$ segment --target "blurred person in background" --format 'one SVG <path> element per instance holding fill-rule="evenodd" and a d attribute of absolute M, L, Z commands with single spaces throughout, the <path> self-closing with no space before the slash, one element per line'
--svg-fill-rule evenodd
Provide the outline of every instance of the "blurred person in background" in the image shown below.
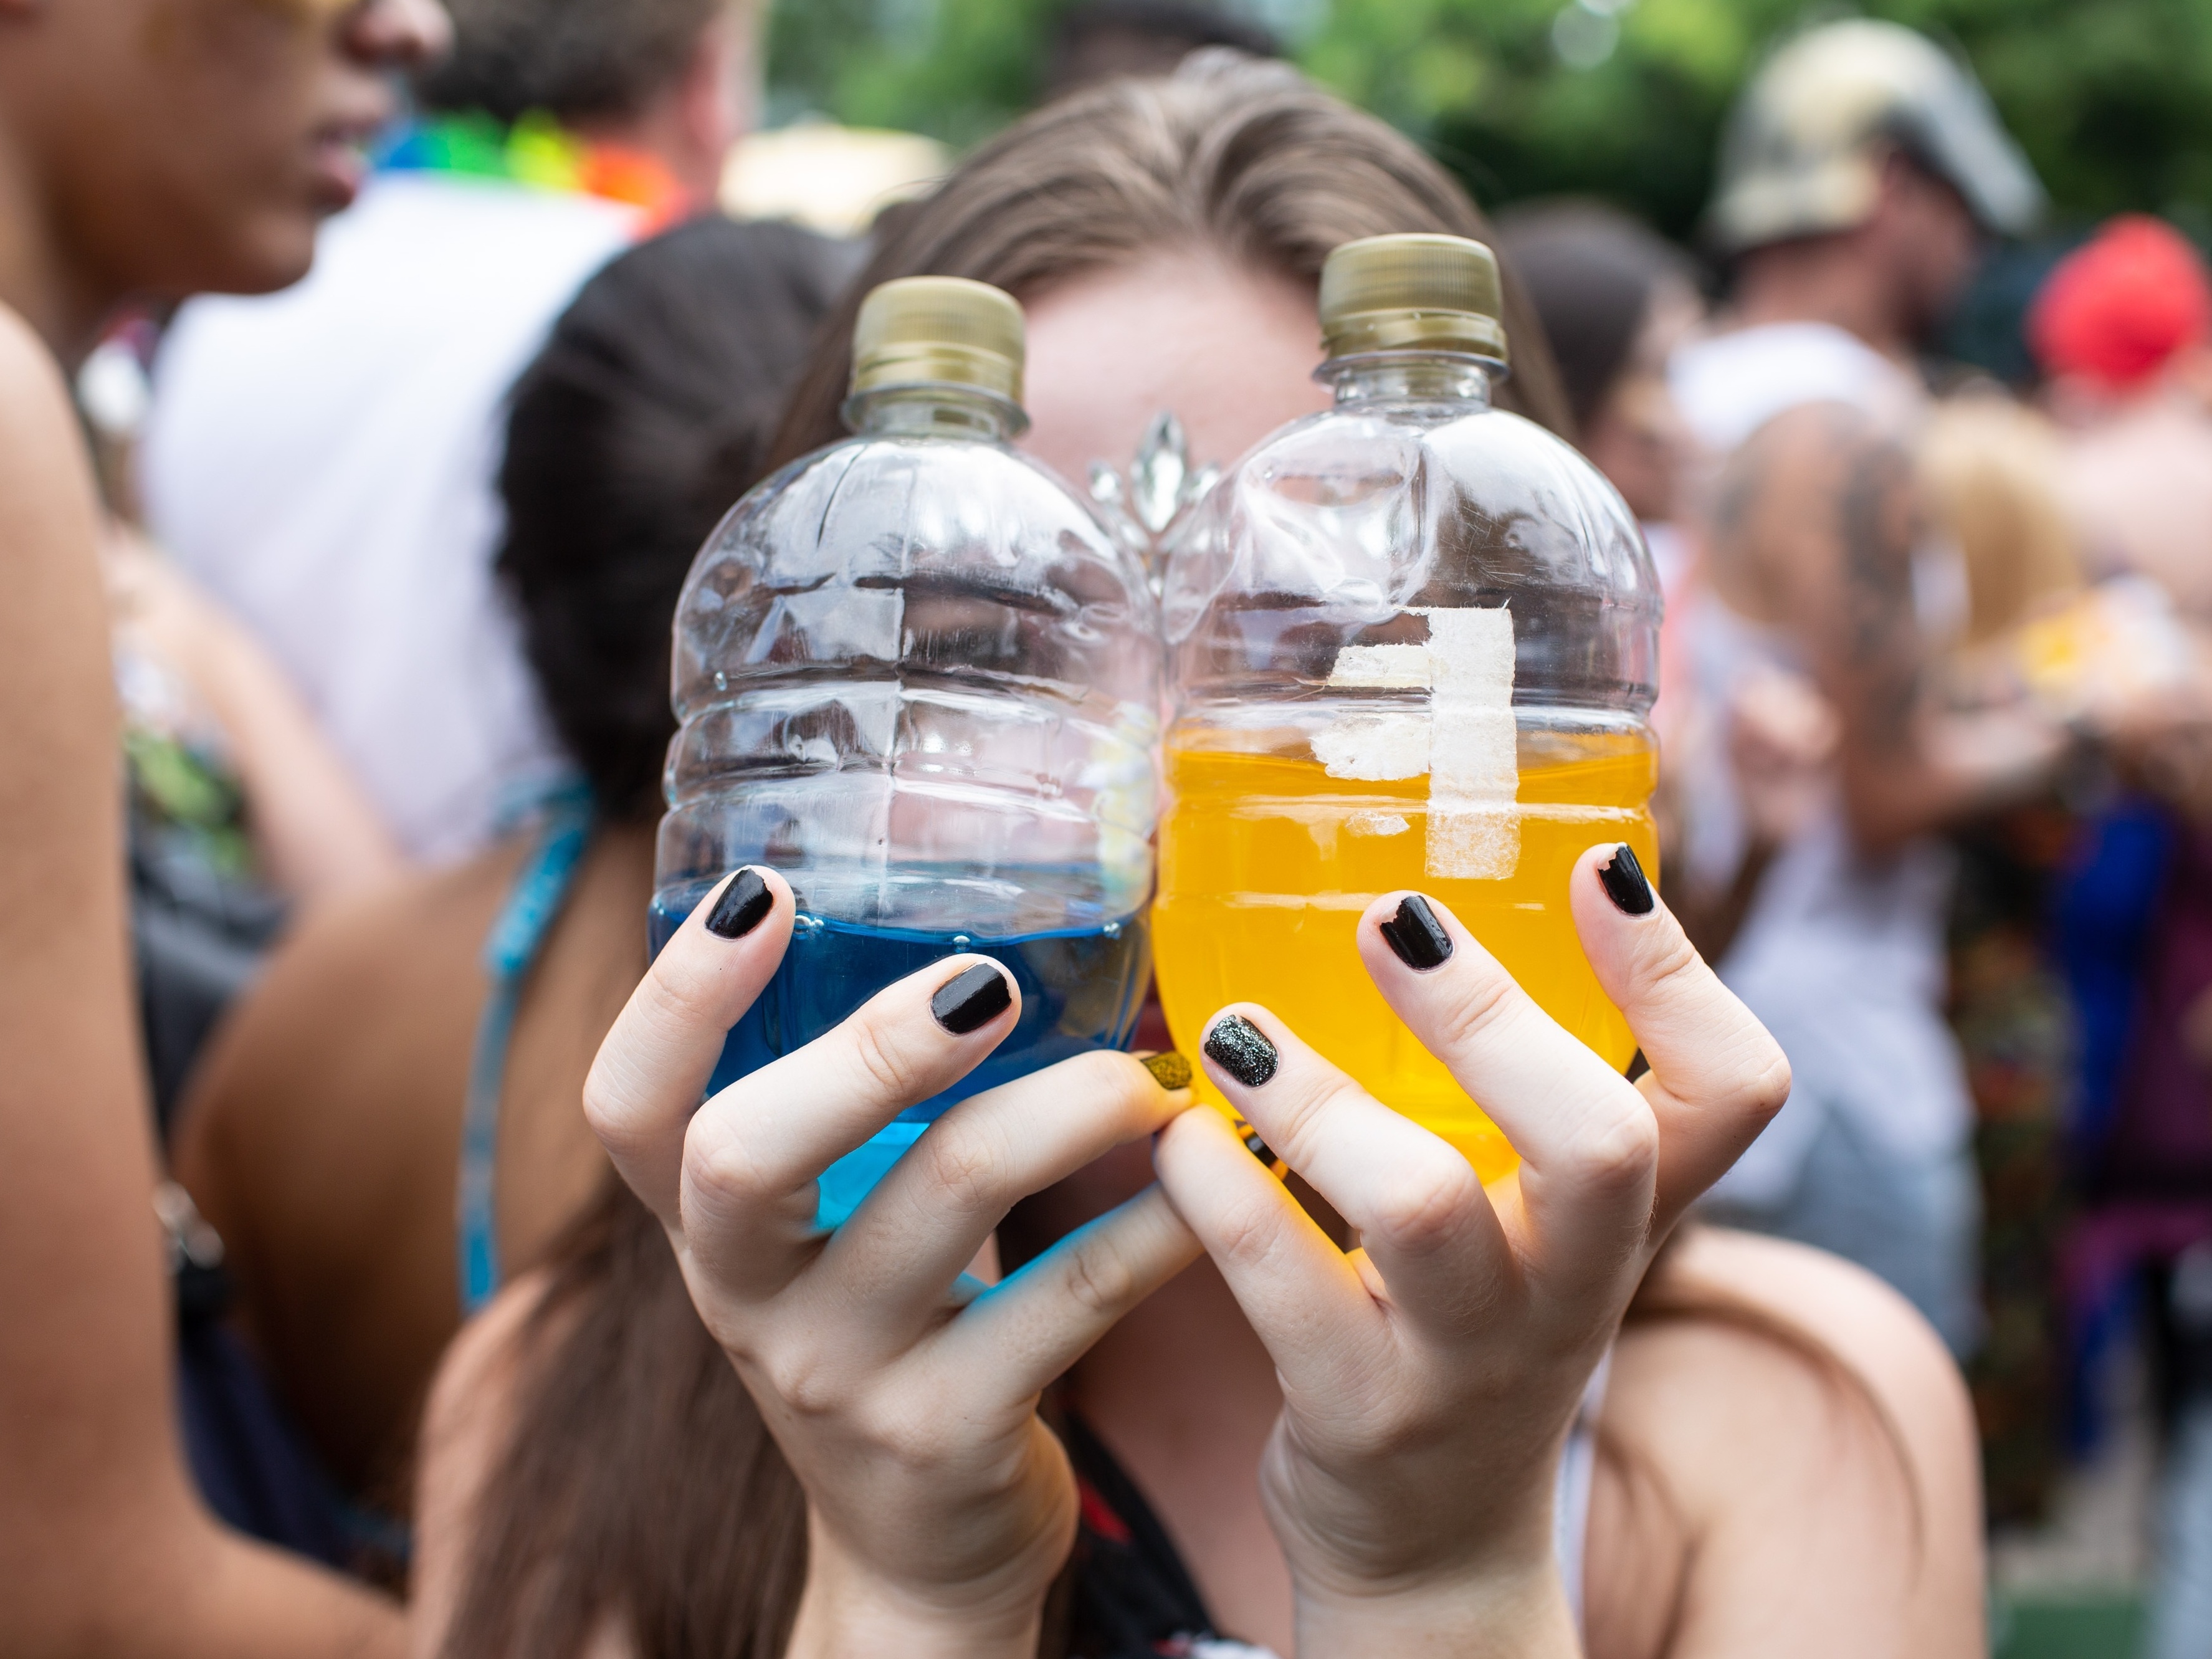
<path fill-rule="evenodd" d="M 1982 1433 L 1985 1500 L 1994 1526 L 2042 1521 L 2063 1467 L 2065 1325 L 2059 1291 L 2061 1252 L 2072 1198 L 2065 1132 L 2077 1074 L 2075 1006 L 2051 944 L 2054 905 L 2077 840 L 2082 764 L 2062 769 L 2051 788 L 1955 822 L 1946 836 L 1956 862 L 1948 929 L 1948 1012 L 1973 1109 L 1972 1148 L 1981 1201 L 1978 1282 L 1984 1332 L 1968 1369 Z M 2060 442 L 2047 419 L 1990 388 L 1935 404 L 1913 447 L 1931 539 L 1956 551 L 1966 597 L 1959 629 L 1930 662 L 1930 693 L 1939 705 L 1961 713 L 2037 702 L 2054 718 L 2089 722 L 2085 675 L 2051 672 L 2062 641 L 2087 606 L 2080 544 L 2063 497 Z"/>
<path fill-rule="evenodd" d="M 166 1126 L 209 1035 L 295 911 L 387 878 L 403 866 L 397 844 L 285 675 L 258 641 L 129 524 L 110 514 L 102 539 L 125 757 L 133 938 L 147 1054 L 157 1115 Z"/>
<path fill-rule="evenodd" d="M 482 848 L 507 814 L 557 785 L 569 766 L 533 689 L 515 629 L 491 576 L 501 520 L 494 488 L 503 398 L 562 309 L 592 271 L 641 236 L 712 205 L 726 151 L 750 117 L 758 10 L 754 0 L 459 0 L 452 56 L 419 82 L 420 115 L 392 139 L 357 204 L 331 227 L 310 280 L 274 299 L 207 301 L 184 307 L 161 346 L 143 458 L 146 508 L 155 538 L 270 648 L 410 858 L 448 862 Z"/>
<path fill-rule="evenodd" d="M 1282 44 L 1264 27 L 1203 0 L 1079 0 L 1064 9 L 1054 28 L 1039 100 L 1047 103 L 1065 93 L 1097 82 L 1122 76 L 1149 76 L 1170 73 L 1192 52 L 1210 47 L 1226 48 L 1255 58 L 1280 58 Z"/>
<path fill-rule="evenodd" d="M 1695 568 L 1690 544 L 1676 522 L 1691 453 L 1689 436 L 1667 380 L 1669 362 L 1703 325 L 1705 307 L 1689 258 L 1637 220 L 1595 203 L 1564 202 L 1517 206 L 1498 217 L 1499 250 L 1525 281 L 1559 366 L 1580 448 L 1613 483 L 1638 521 L 1660 574 L 1666 606 L 1661 630 L 1660 696 L 1650 714 L 1662 756 L 1661 783 L 1654 800 L 1663 848 L 1679 844 L 1680 811 L 1671 762 L 1699 724 L 1690 696 L 1681 619 Z M 1710 926 L 1677 882 L 1662 880 L 1692 938 L 1703 939 Z"/>
<path fill-rule="evenodd" d="M 1965 581 L 1956 555 L 1924 539 L 1925 507 L 1911 456 L 1926 402 L 1913 357 L 1971 274 L 1982 235 L 2025 228 L 2042 205 L 2039 185 L 1967 70 L 1922 37 L 1893 24 L 1852 21 L 1808 30 L 1776 50 L 1741 95 L 1725 131 L 1708 234 L 1729 267 L 1729 297 L 1718 331 L 1678 351 L 1670 377 L 1687 424 L 1717 465 L 1701 512 L 1707 583 L 1689 628 L 1696 698 L 1713 710 L 1788 699 L 1827 713 L 1834 749 L 1784 817 L 1761 823 L 1718 752 L 1684 783 L 1686 877 L 1741 907 L 1719 971 L 1782 1042 L 1796 1078 L 1790 1105 L 1712 1193 L 1712 1213 L 1832 1249 L 1871 1267 L 1911 1297 L 1963 1354 L 1979 1335 L 1973 1261 L 1978 1201 L 1968 1143 L 1972 1112 L 1958 1050 L 1943 1018 L 1949 859 L 1934 835 L 1966 815 L 2036 787 L 2066 748 L 2063 727 L 2016 705 L 1968 714 L 1938 707 L 1927 678 L 1930 658 L 1964 621 Z"/>
<path fill-rule="evenodd" d="M 1595 203 L 1568 202 L 1516 207 L 1500 213 L 1498 246 L 1524 281 L 1557 360 L 1581 450 L 1607 475 L 1648 532 L 1674 525 L 1688 439 L 1668 382 L 1668 363 L 1700 329 L 1705 308 L 1689 258 L 1634 218 Z M 1662 536 L 1668 545 L 1652 549 L 1665 574 L 1679 571 L 1684 556 L 1680 544 Z"/>
<path fill-rule="evenodd" d="M 327 1468 L 364 1504 L 405 1515 L 416 1419 L 440 1353 L 504 1272 L 528 1272 L 598 1188 L 606 1165 L 578 1107 L 583 1067 L 644 969 L 661 766 L 672 734 L 668 658 L 676 597 L 696 550 L 733 501 L 760 476 L 785 395 L 850 265 L 844 246 L 787 225 L 705 218 L 629 250 L 586 283 L 514 391 L 498 479 L 504 514 L 496 573 L 514 599 L 526 662 L 561 740 L 590 785 L 532 827 L 448 869 L 421 872 L 308 917 L 224 1032 L 179 1119 L 178 1174 L 224 1240 L 244 1328 Z"/>
<path fill-rule="evenodd" d="M 2166 1449 L 2157 1567 L 2146 1653 L 2152 1659 L 2191 1659 L 2212 1650 L 2212 794 L 2201 644 L 2212 627 L 2212 411 L 2207 405 L 2212 286 L 2202 254 L 2170 226 L 2146 216 L 2114 219 L 2052 269 L 2029 309 L 2027 331 L 2067 440 L 2057 476 L 2091 565 L 2115 597 L 2136 599 L 2137 655 L 2154 655 L 2156 621 L 2185 638 L 2201 665 L 2163 698 L 2156 720 L 2137 723 L 2120 756 L 2127 788 L 2091 817 L 2063 892 L 2061 941 L 2081 1012 L 2083 1049 L 2073 1138 L 2083 1196 L 2066 1250 L 2078 1436 L 2087 1440 L 2100 1428 L 2099 1380 L 2107 1355 L 2132 1328 L 2147 1334 Z"/>
<path fill-rule="evenodd" d="M 2203 255 L 2173 228 L 2147 216 L 2124 216 L 2106 224 L 2091 241 L 2059 261 L 2035 296 L 2027 323 L 2030 344 L 2046 377 L 2045 402 L 2068 434 L 2063 485 L 2097 574 L 2130 573 L 2155 580 L 2193 622 L 2212 628 L 2212 284 Z"/>
<path fill-rule="evenodd" d="M 1816 1632 L 1832 1652 L 1965 1653 L 1978 1642 L 1980 1595 L 1969 1427 L 1954 1371 L 1926 1325 L 1871 1278 L 1811 1251 L 1705 1230 L 1665 1261 L 1618 1345 L 1602 1401 L 1540 1468 L 1560 1499 L 1538 1567 L 1581 1585 L 1588 1650 L 1613 1659 L 1771 1652 L 1776 1631 Z M 1180 417 L 1198 459 L 1231 458 L 1279 422 L 1319 407 L 1314 284 L 1328 249 L 1350 237 L 1408 228 L 1483 235 L 1486 226 L 1455 184 L 1413 143 L 1276 66 L 1204 53 L 1162 81 L 1115 80 L 1048 106 L 972 155 L 938 192 L 905 212 L 823 331 L 778 445 L 787 456 L 834 439 L 850 374 L 849 325 L 866 283 L 930 271 L 1001 283 L 1027 308 L 1029 452 L 1068 475 L 1128 454 L 1165 408 Z M 416 1553 L 426 1653 L 679 1656 L 784 1652 L 805 1571 L 809 1500 L 737 1373 L 700 1318 L 659 1219 L 611 1182 L 537 1271 L 514 1278 L 449 1352 L 425 1420 Z M 1053 1392 L 1053 1428 L 1080 1477 L 1080 1529 L 1042 1652 L 1110 1656 L 1249 1650 L 1204 1639 L 1224 1630 L 1290 1651 L 1291 1571 L 1262 1504 L 1261 1452 L 1285 1399 L 1275 1363 L 1221 1270 L 1200 1261 L 1127 1315 Z M 1015 1268 L 1146 1184 L 1143 1136 L 1019 1206 L 998 1235 Z M 1517 367 L 1499 397 L 1556 428 L 1566 421 L 1540 332 L 1509 268 L 1504 311 Z M 1760 1056 L 1761 1083 L 1711 1101 L 1716 1124 L 1779 1098 L 1771 1046 L 1711 1042 L 1699 1052 Z M 1048 1114 L 1074 1075 L 1127 1079 L 1158 1108 L 1149 1079 L 1113 1056 L 1016 1089 Z M 573 1110 L 582 1062 L 571 1031 L 514 1050 L 515 1074 L 558 1056 Z M 996 1353 L 975 1352 L 954 1382 L 981 1403 L 1009 1371 Z M 849 1304 L 835 1288 L 809 1328 L 846 1352 Z M 1485 1486 L 1464 1445 L 1418 1455 Z M 981 1413 L 892 1411 L 959 1435 Z M 982 1213 L 1004 1172 L 994 1155 L 973 1163 Z M 832 1590 L 817 1610 L 865 1621 L 871 1602 Z M 729 1011 L 709 1009 L 686 1034 L 719 1045 Z M 886 1363 L 864 1385 L 888 1405 L 904 1365 Z M 1254 1213 L 1297 1218 L 1271 1179 Z M 1130 1299 L 1133 1281 L 1113 1273 L 1091 1306 Z M 840 1109 L 834 1089 L 806 1102 L 806 1117 Z M 1010 1124 L 1005 1144 L 1033 1154 L 1042 1144 Z M 1712 983 L 1694 963 L 1677 959 L 1677 982 Z M 1472 1414 L 1501 1441 L 1503 1413 Z"/>
<path fill-rule="evenodd" d="M 171 1336 L 179 1290 L 169 1269 L 202 1241 L 163 1227 L 128 963 L 117 711 L 93 477 L 63 380 L 126 301 L 172 301 L 198 291 L 264 292 L 298 280 L 310 266 L 318 225 L 359 188 L 362 149 L 392 112 L 386 75 L 434 55 L 447 37 L 442 12 L 414 0 L 313 8 L 237 0 L 86 0 L 0 9 L 0 494 L 11 582 L 0 617 L 0 1650 L 11 1655 L 397 1656 L 404 1644 L 398 1611 L 359 1588 L 226 1529 L 194 1494 L 185 1455 L 205 1450 L 188 1397 L 181 1428 Z"/>

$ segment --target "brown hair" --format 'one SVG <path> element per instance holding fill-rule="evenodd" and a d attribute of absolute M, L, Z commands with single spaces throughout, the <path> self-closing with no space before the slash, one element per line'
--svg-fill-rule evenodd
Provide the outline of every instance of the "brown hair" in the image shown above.
<path fill-rule="evenodd" d="M 805 1495 L 730 1364 L 700 1320 L 663 1229 L 628 1189 L 610 1176 L 600 1197 L 555 1248 L 547 1287 L 516 1339 L 512 1431 L 475 1506 L 459 1608 L 441 1650 L 451 1659 L 575 1659 L 611 1623 L 623 1626 L 639 1659 L 779 1659 L 789 1638 L 805 1567 Z"/>
<path fill-rule="evenodd" d="M 453 25 L 453 48 L 416 77 L 416 95 L 432 111 L 483 113 L 504 125 L 538 111 L 569 124 L 637 118 L 678 82 L 695 57 L 708 27 L 732 9 L 724 0 L 444 0 Z"/>
<path fill-rule="evenodd" d="M 1048 106 L 979 149 L 927 200 L 886 213 L 878 252 L 824 324 L 817 354 L 795 391 L 773 453 L 778 465 L 841 438 L 853 322 L 865 293 L 882 282 L 915 275 L 957 276 L 989 283 L 1025 300 L 1077 273 L 1126 264 L 1152 250 L 1203 246 L 1261 269 L 1316 284 L 1328 252 L 1344 241 L 1392 232 L 1439 232 L 1492 241 L 1489 222 L 1449 173 L 1400 133 L 1316 88 L 1287 65 L 1212 49 L 1193 55 L 1172 77 L 1109 82 Z M 1571 419 L 1542 326 L 1509 264 L 1504 273 L 1504 317 L 1515 365 L 1498 402 L 1571 438 Z"/>

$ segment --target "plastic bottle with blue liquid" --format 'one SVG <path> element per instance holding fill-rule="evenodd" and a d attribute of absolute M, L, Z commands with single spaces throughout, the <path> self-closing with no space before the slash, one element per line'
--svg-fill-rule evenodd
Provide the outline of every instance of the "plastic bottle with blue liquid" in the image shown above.
<path fill-rule="evenodd" d="M 820 1218 L 836 1225 L 935 1118 L 958 1099 L 1085 1050 L 1127 1045 L 1147 988 L 1161 659 L 1155 603 L 1140 564 L 1063 482 L 1011 445 L 1022 428 L 1023 318 L 998 289 L 954 277 L 914 277 L 884 284 L 866 297 L 856 319 L 848 439 L 790 464 L 743 497 L 704 544 L 677 610 L 672 679 L 679 730 L 671 746 L 651 922 L 656 951 L 723 872 L 749 862 L 773 866 L 791 883 L 799 915 L 781 969 L 726 1042 L 712 1090 L 815 1039 L 892 981 L 956 952 L 982 952 L 1009 969 L 1023 996 L 1018 1024 L 990 1057 L 951 1091 L 915 1106 L 823 1175 Z"/>

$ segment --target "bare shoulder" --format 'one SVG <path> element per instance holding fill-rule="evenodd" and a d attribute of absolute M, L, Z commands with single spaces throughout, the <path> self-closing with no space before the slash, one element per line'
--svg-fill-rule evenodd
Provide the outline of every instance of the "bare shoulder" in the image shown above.
<path fill-rule="evenodd" d="M 441 1650 L 469 1569 L 477 1505 L 489 1475 L 504 1453 L 514 1418 L 518 1386 L 526 1374 L 522 1346 L 547 1289 L 546 1275 L 537 1272 L 516 1278 L 456 1334 L 440 1364 L 425 1406 L 417 1471 L 410 1622 L 413 1651 L 426 1659 Z"/>
<path fill-rule="evenodd" d="M 503 846 L 453 869 L 405 874 L 311 908 L 273 955 L 259 980 L 228 1018 L 209 1052 L 184 1111 L 179 1161 L 189 1185 L 228 1133 L 243 1127 L 258 1136 L 269 1127 L 264 1115 L 300 1113 L 305 1085 L 324 1091 L 322 1101 L 403 1091 L 464 1054 L 483 987 L 477 954 L 518 852 Z"/>
<path fill-rule="evenodd" d="M 449 869 L 405 872 L 387 880 L 307 908 L 276 953 L 247 1006 L 284 1004 L 295 998 L 337 989 L 380 990 L 393 996 L 427 991 L 425 971 L 443 975 L 461 962 L 471 965 L 521 853 L 520 843 L 509 842 Z"/>
<path fill-rule="evenodd" d="M 1709 1285 L 1766 1315 L 1779 1326 L 1814 1336 L 1867 1388 L 1902 1431 L 1924 1431 L 1931 1438 L 1972 1433 L 1971 1410 L 1962 1376 L 1938 1334 L 1906 1299 L 1878 1277 L 1842 1257 L 1790 1242 L 1718 1227 L 1696 1226 L 1685 1235 L 1664 1268 L 1679 1285 Z"/>
<path fill-rule="evenodd" d="M 1604 1425 L 1624 1456 L 1593 1499 L 1592 1618 L 1622 1631 L 1646 1620 L 1638 1639 L 1608 1643 L 1606 1651 L 1713 1658 L 1769 1651 L 1946 1655 L 1978 1650 L 1981 1637 L 1980 1503 L 1974 1424 L 1962 1379 L 1938 1337 L 1908 1303 L 1873 1276 L 1835 1256 L 1782 1242 L 1700 1226 L 1686 1235 L 1662 1264 L 1619 1344 Z M 1668 1594 L 1604 1608 L 1605 1559 L 1633 1565 L 1655 1534 L 1672 1539 Z M 1652 1605 L 1672 1606 L 1671 1638 L 1650 1620 Z M 1652 1503 L 1667 1520 L 1655 1529 L 1639 1512 Z"/>
<path fill-rule="evenodd" d="M 396 1285 L 399 1263 L 446 1247 L 436 1194 L 450 1188 L 469 1052 L 484 983 L 477 957 L 514 853 L 503 848 L 449 871 L 410 873 L 310 908 L 212 1041 L 181 1111 L 175 1154 L 178 1175 L 230 1247 L 262 1340 L 274 1340 L 262 1321 L 278 1313 L 267 1299 L 281 1292 L 294 1303 L 286 1316 L 320 1317 L 323 1271 L 375 1252 L 387 1267 L 386 1291 Z"/>

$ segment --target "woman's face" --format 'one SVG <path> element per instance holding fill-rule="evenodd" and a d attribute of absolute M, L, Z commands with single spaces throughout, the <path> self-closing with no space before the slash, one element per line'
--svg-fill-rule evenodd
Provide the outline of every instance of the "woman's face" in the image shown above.
<path fill-rule="evenodd" d="M 1582 436 L 1583 453 L 1607 477 L 1640 520 L 1664 523 L 1674 517 L 1679 477 L 1686 453 L 1687 433 L 1668 386 L 1668 359 L 1698 327 L 1703 311 L 1696 295 L 1685 285 L 1669 283 L 1655 289 L 1632 353 Z"/>
<path fill-rule="evenodd" d="M 443 52 L 451 30 L 435 0 L 0 0 L 0 123 L 30 169 L 48 222 L 38 228 L 76 283 L 96 298 L 268 290 L 296 281 L 309 268 L 319 221 L 350 203 L 364 175 L 363 147 L 394 110 L 391 73 Z"/>
<path fill-rule="evenodd" d="M 1163 410 L 1175 413 L 1185 429 L 1194 465 L 1231 463 L 1278 425 L 1328 406 L 1330 393 L 1310 379 L 1322 357 L 1312 287 L 1200 252 L 1160 252 L 1127 266 L 1080 275 L 1025 299 L 1028 354 L 1024 403 L 1033 422 L 1022 446 L 1080 488 L 1094 459 L 1125 471 L 1145 431 Z"/>

